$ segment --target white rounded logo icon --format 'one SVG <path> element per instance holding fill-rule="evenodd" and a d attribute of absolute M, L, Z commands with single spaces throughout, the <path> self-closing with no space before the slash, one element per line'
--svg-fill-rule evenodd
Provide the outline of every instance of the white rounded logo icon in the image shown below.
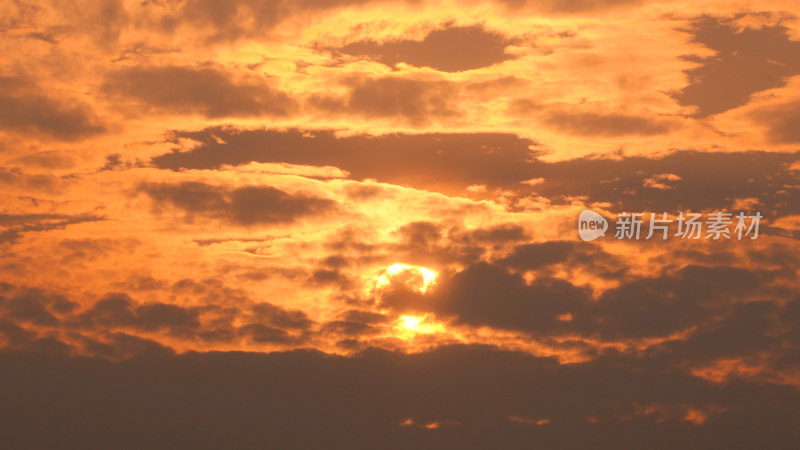
<path fill-rule="evenodd" d="M 578 227 L 579 237 L 584 241 L 591 241 L 605 235 L 608 228 L 608 223 L 604 217 L 597 213 L 591 210 L 583 210 L 580 214 L 578 220 Z"/>

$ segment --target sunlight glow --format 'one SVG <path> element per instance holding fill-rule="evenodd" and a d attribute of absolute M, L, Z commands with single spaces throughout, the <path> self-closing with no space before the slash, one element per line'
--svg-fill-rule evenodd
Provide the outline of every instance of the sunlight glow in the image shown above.
<path fill-rule="evenodd" d="M 427 318 L 427 314 L 421 316 L 407 315 L 403 315 L 399 318 L 397 326 L 401 338 L 409 338 L 419 334 L 430 334 L 444 332 L 445 328 L 443 324 L 430 322 Z"/>
<path fill-rule="evenodd" d="M 376 283 L 376 288 L 380 289 L 396 281 L 398 281 L 407 287 L 422 293 L 427 292 L 436 281 L 437 273 L 432 270 L 422 266 L 418 266 L 396 263 L 386 268 L 378 277 Z"/>

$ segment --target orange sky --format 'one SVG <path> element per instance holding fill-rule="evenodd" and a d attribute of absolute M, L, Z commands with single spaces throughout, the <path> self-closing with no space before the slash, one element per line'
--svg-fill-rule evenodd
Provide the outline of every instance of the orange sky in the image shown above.
<path fill-rule="evenodd" d="M 749 394 L 724 391 L 733 383 L 787 390 L 786 401 L 797 398 L 800 385 L 800 180 L 800 10 L 796 1 L 499 0 L 405 1 L 347 0 L 26 1 L 0 0 L 0 345 L 6 354 L 58 355 L 74 362 L 86 357 L 123 363 L 152 353 L 177 358 L 244 351 L 268 359 L 312 349 L 358 367 L 383 361 L 376 351 L 435 372 L 431 358 L 488 358 L 505 371 L 516 357 L 543 365 L 534 371 L 567 391 L 589 373 L 624 377 L 644 371 L 673 374 L 680 379 L 656 379 L 621 408 L 610 399 L 590 412 L 565 399 L 564 408 L 535 414 L 514 403 L 481 410 L 414 407 L 385 416 L 397 433 L 446 432 L 472 420 L 529 430 L 558 427 L 564 421 L 675 424 L 703 428 L 698 444 L 763 410 L 780 410 L 788 429 L 799 410 L 776 403 L 774 391 Z M 579 241 L 574 224 L 585 207 L 611 218 L 621 212 L 760 212 L 764 219 L 758 240 L 638 241 Z M 645 393 L 675 386 L 694 395 L 651 397 Z"/>

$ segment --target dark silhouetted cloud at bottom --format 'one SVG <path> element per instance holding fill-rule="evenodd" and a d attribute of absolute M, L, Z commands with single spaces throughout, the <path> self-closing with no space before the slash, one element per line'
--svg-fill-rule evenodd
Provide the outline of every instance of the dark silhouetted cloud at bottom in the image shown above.
<path fill-rule="evenodd" d="M 15 353 L 0 354 L 0 428 L 5 448 L 118 449 L 320 448 L 341 449 L 510 449 L 533 448 L 654 449 L 793 449 L 799 438 L 800 394 L 793 387 L 733 380 L 718 385 L 656 364 L 609 355 L 587 363 L 559 365 L 554 360 L 480 346 L 452 346 L 414 355 L 370 349 L 349 358 L 302 350 L 283 353 L 193 353 L 175 355 L 155 350 L 124 362 Z"/>

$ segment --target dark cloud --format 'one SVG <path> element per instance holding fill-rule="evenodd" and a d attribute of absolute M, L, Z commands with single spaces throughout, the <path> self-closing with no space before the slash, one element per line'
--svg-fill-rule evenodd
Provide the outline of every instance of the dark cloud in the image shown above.
<path fill-rule="evenodd" d="M 457 323 L 508 329 L 549 331 L 560 324 L 557 316 L 585 309 L 590 295 L 586 289 L 574 286 L 568 282 L 551 278 L 539 278 L 529 285 L 520 275 L 510 273 L 502 267 L 485 263 L 478 263 L 456 274 L 449 280 L 437 280 L 438 285 L 432 298 L 402 290 L 386 292 L 382 298 L 382 304 L 402 312 L 421 312 L 432 311 L 443 316 L 454 316 Z"/>
<path fill-rule="evenodd" d="M 131 67 L 110 72 L 106 75 L 102 89 L 104 93 L 116 97 L 126 97 L 140 101 L 155 111 L 160 111 L 193 114 L 201 114 L 211 118 L 225 117 L 272 116 L 284 116 L 294 109 L 295 103 L 288 95 L 269 86 L 267 80 L 253 76 L 241 81 L 234 80 L 232 75 L 216 68 L 206 67 L 165 66 L 167 67 Z"/>
<path fill-rule="evenodd" d="M 346 335 L 359 337 L 362 336 L 368 336 L 377 332 L 378 330 L 368 324 L 362 322 L 354 321 L 337 320 L 325 323 L 322 328 L 321 333 L 328 333 L 338 335 Z"/>
<path fill-rule="evenodd" d="M 648 357 L 665 361 L 674 360 L 675 364 L 687 366 L 700 365 L 719 360 L 762 358 L 770 359 L 785 353 L 781 347 L 786 343 L 793 345 L 799 342 L 797 337 L 788 336 L 785 340 L 776 330 L 786 326 L 796 327 L 800 322 L 796 317 L 791 317 L 791 311 L 794 304 L 790 303 L 782 308 L 778 303 L 771 301 L 752 301 L 754 302 L 732 303 L 717 312 L 718 316 L 713 320 L 705 323 L 685 340 L 671 340 L 648 350 Z"/>
<path fill-rule="evenodd" d="M 17 291 L 15 295 L 9 298 L 0 297 L 0 315 L 19 323 L 27 323 L 43 327 L 56 327 L 60 322 L 57 316 L 70 313 L 77 307 L 76 303 L 68 300 L 64 296 L 48 294 L 38 289 L 22 288 Z"/>
<path fill-rule="evenodd" d="M 24 328 L 20 326 L 13 321 L 0 317 L 0 338 L 4 340 L 3 352 L 14 351 L 22 351 L 31 352 L 39 354 L 68 354 L 74 349 L 69 345 L 60 340 L 56 333 L 51 332 L 39 333 Z"/>
<path fill-rule="evenodd" d="M 243 316 L 246 323 L 237 330 L 238 334 L 255 343 L 290 344 L 298 345 L 305 341 L 314 323 L 303 311 L 285 309 L 267 302 L 260 302 L 252 305 L 248 316 Z"/>
<path fill-rule="evenodd" d="M 800 42 L 790 40 L 788 28 L 781 24 L 756 28 L 739 29 L 734 21 L 745 16 L 740 14 L 731 19 L 703 16 L 693 21 L 685 31 L 692 35 L 692 42 L 704 45 L 717 53 L 711 57 L 686 56 L 687 60 L 700 63 L 699 67 L 686 71 L 691 84 L 673 96 L 683 105 L 698 106 L 696 116 L 704 117 L 723 112 L 746 104 L 752 94 L 768 89 L 784 86 L 788 77 L 800 74 L 800 58 L 796 58 L 800 50 Z"/>
<path fill-rule="evenodd" d="M 401 117 L 416 125 L 423 125 L 434 119 L 453 116 L 459 113 L 454 103 L 458 90 L 453 83 L 446 81 L 407 79 L 400 77 L 386 77 L 382 78 L 357 78 L 349 79 L 345 83 L 350 89 L 349 94 L 343 98 L 316 95 L 309 98 L 308 104 L 314 108 L 327 112 L 351 114 L 369 117 Z"/>
<path fill-rule="evenodd" d="M 299 310 L 288 310 L 266 302 L 261 302 L 253 305 L 251 309 L 255 319 L 263 323 L 267 323 L 276 327 L 292 329 L 308 329 L 314 322 L 303 312 Z"/>
<path fill-rule="evenodd" d="M 800 158 L 800 153 L 787 154 L 752 151 L 738 153 L 679 151 L 656 157 L 637 156 L 616 158 L 587 157 L 551 163 L 536 160 L 535 142 L 508 134 L 473 133 L 469 134 L 391 134 L 379 136 L 359 135 L 337 138 L 332 131 L 270 130 L 240 131 L 222 128 L 211 128 L 200 132 L 177 132 L 174 136 L 197 140 L 201 144 L 190 151 L 169 153 L 153 158 L 155 166 L 176 170 L 183 168 L 214 168 L 226 164 L 244 164 L 254 161 L 340 167 L 349 172 L 355 180 L 371 179 L 423 189 L 463 195 L 469 185 L 485 185 L 489 189 L 512 190 L 521 196 L 533 193 L 546 197 L 554 204 L 569 204 L 577 197 L 585 197 L 587 203 L 609 202 L 611 211 L 651 211 L 676 213 L 680 211 L 731 208 L 737 199 L 756 198 L 760 204 L 756 207 L 774 220 L 781 216 L 800 213 L 799 203 L 791 200 L 797 195 L 796 175 L 788 168 Z M 646 186 L 646 180 L 662 174 L 675 174 L 681 179 L 670 182 L 672 189 L 654 189 Z M 366 193 L 354 190 L 352 196 L 378 195 L 369 185 Z M 534 178 L 542 178 L 540 183 L 533 185 L 521 183 Z"/>
<path fill-rule="evenodd" d="M 185 182 L 177 184 L 146 184 L 141 187 L 155 202 L 158 210 L 167 205 L 183 210 L 186 214 L 185 219 L 191 221 L 195 215 L 214 218 L 245 226 L 273 223 L 290 223 L 301 217 L 329 212 L 335 209 L 336 203 L 332 200 L 300 194 L 291 194 L 269 186 L 251 186 L 232 189 L 196 182 Z"/>
<path fill-rule="evenodd" d="M 647 136 L 667 133 L 673 127 L 666 122 L 644 117 L 619 114 L 608 114 L 565 112 L 553 112 L 548 114 L 545 123 L 549 126 L 568 133 L 584 136 L 601 136 L 610 137 L 628 135 L 638 135 Z"/>
<path fill-rule="evenodd" d="M 562 263 L 572 260 L 576 253 L 585 253 L 580 255 L 579 254 L 577 259 L 582 260 L 587 256 L 586 253 L 598 251 L 593 247 L 589 246 L 581 246 L 579 243 L 570 241 L 548 241 L 550 242 L 527 244 L 516 247 L 512 253 L 501 261 L 503 263 L 515 268 L 525 270 L 538 270 L 553 264 Z"/>
<path fill-rule="evenodd" d="M 175 354 L 173 350 L 153 340 L 144 338 L 123 332 L 110 332 L 103 335 L 103 340 L 84 338 L 82 340 L 83 348 L 93 356 L 109 360 L 125 360 L 133 357 L 145 355 L 151 356 L 158 355 L 170 355 Z"/>
<path fill-rule="evenodd" d="M 525 98 L 514 98 L 509 102 L 508 111 L 513 115 L 526 116 L 532 113 L 543 111 L 545 106 L 536 100 Z"/>
<path fill-rule="evenodd" d="M 767 136 L 770 141 L 781 144 L 795 144 L 800 143 L 800 129 L 797 125 L 800 121 L 800 101 L 758 109 L 750 115 L 758 124 L 764 126 L 767 130 Z"/>
<path fill-rule="evenodd" d="M 126 327 L 137 330 L 149 331 L 165 329 L 177 332 L 181 330 L 192 330 L 200 327 L 199 312 L 196 308 L 185 308 L 176 305 L 163 303 L 155 303 L 137 304 L 125 293 L 111 293 L 98 301 L 89 309 L 77 316 L 77 323 L 83 327 L 106 329 L 118 327 Z"/>
<path fill-rule="evenodd" d="M 570 203 L 569 197 L 585 196 L 587 203 L 610 202 L 610 211 L 643 211 L 670 212 L 731 209 L 736 199 L 755 198 L 760 203 L 753 208 L 774 219 L 781 216 L 799 213 L 798 202 L 791 200 L 797 197 L 796 176 L 788 167 L 800 158 L 800 154 L 783 154 L 763 152 L 720 153 L 710 152 L 680 151 L 656 158 L 642 157 L 629 157 L 620 159 L 584 158 L 560 162 L 535 164 L 534 176 L 543 178 L 542 182 L 532 187 L 535 192 L 550 199 L 555 203 Z M 677 175 L 680 179 L 671 183 L 671 190 L 646 188 L 645 181 L 653 176 L 666 173 Z"/>
<path fill-rule="evenodd" d="M 43 135 L 62 140 L 73 140 L 86 137 L 103 132 L 105 128 L 97 119 L 89 107 L 78 101 L 63 100 L 44 92 L 42 88 L 29 80 L 21 78 L 0 76 L 0 129 L 27 134 Z"/>
<path fill-rule="evenodd" d="M 572 315 L 576 318 L 572 323 L 577 330 L 595 332 L 606 339 L 616 339 L 630 337 L 645 337 L 666 336 L 695 326 L 704 327 L 719 315 L 727 315 L 732 305 L 756 295 L 769 295 L 762 293 L 771 280 L 766 274 L 755 273 L 742 269 L 722 266 L 710 267 L 688 265 L 674 274 L 634 280 L 623 284 L 619 287 L 605 292 L 583 312 Z M 738 342 L 729 342 L 730 346 L 735 347 Z"/>
<path fill-rule="evenodd" d="M 374 336 L 381 331 L 381 328 L 396 319 L 395 317 L 368 310 L 363 310 L 351 309 L 340 314 L 333 320 L 322 323 L 313 333 L 320 336 L 337 339 L 337 345 L 347 350 L 352 351 L 360 350 L 366 347 L 363 338 L 369 338 Z M 371 305 L 364 305 L 367 307 L 373 306 Z"/>
<path fill-rule="evenodd" d="M 574 241 L 550 241 L 546 242 L 517 245 L 509 255 L 499 260 L 497 263 L 520 271 L 536 271 L 540 273 L 550 273 L 553 266 L 562 265 L 572 268 L 583 268 L 589 270 L 596 276 L 608 279 L 620 280 L 626 275 L 628 268 L 625 261 L 614 255 L 609 254 L 603 251 L 598 247 L 589 245 Z"/>
<path fill-rule="evenodd" d="M 88 214 L 84 215 L 52 214 L 0 214 L 0 243 L 12 243 L 19 239 L 23 233 L 44 231 L 56 229 L 63 229 L 69 225 L 81 223 L 106 220 L 102 217 Z"/>
<path fill-rule="evenodd" d="M 456 449 L 475 448 L 514 449 L 535 445 L 549 448 L 652 449 L 707 449 L 722 445 L 727 449 L 768 448 L 778 450 L 792 450 L 798 438 L 799 396 L 793 387 L 735 380 L 717 385 L 671 368 L 612 355 L 583 363 L 560 365 L 550 359 L 478 346 L 452 346 L 411 355 L 370 349 L 348 358 L 307 351 L 268 354 L 216 353 L 169 355 L 157 348 L 144 356 L 115 363 L 102 360 L 17 353 L 0 354 L 0 430 L 9 448 L 147 448 L 242 449 L 268 445 L 283 448 L 417 448 Z M 690 411 L 707 412 L 706 421 L 690 422 Z"/>
<path fill-rule="evenodd" d="M 34 289 L 9 285 L 1 291 L 8 296 L 0 295 L 0 340 L 5 340 L 6 348 L 68 352 L 72 346 L 62 343 L 61 338 L 77 345 L 82 353 L 117 360 L 145 353 L 173 353 L 167 345 L 151 341 L 137 334 L 163 331 L 175 338 L 206 342 L 239 342 L 243 339 L 254 343 L 299 344 L 305 341 L 317 325 L 303 311 L 287 309 L 265 302 L 254 303 L 248 298 L 239 298 L 234 290 L 224 291 L 229 295 L 222 299 L 215 299 L 208 295 L 200 295 L 201 291 L 209 289 L 202 282 L 194 286 L 198 288 L 191 300 L 204 300 L 206 305 L 189 307 L 174 303 L 154 302 L 139 302 L 123 292 L 109 293 L 81 311 L 78 304 L 62 296 Z M 360 320 L 357 316 L 348 317 L 349 320 Z M 224 301 L 235 303 L 227 307 Z"/>
<path fill-rule="evenodd" d="M 478 261 L 485 255 L 493 251 L 500 251 L 510 246 L 527 240 L 529 236 L 521 226 L 510 224 L 501 224 L 484 228 L 466 229 L 459 225 L 422 221 L 406 223 L 395 230 L 394 235 L 398 238 L 398 242 L 389 246 L 386 250 L 392 255 L 389 259 L 411 262 L 425 266 L 431 265 L 438 266 L 457 261 L 463 264 L 472 264 Z"/>
<path fill-rule="evenodd" d="M 525 240 L 529 237 L 525 229 L 518 225 L 514 224 L 501 224 L 485 228 L 479 228 L 468 232 L 466 238 L 472 241 L 483 243 L 499 243 L 521 241 Z"/>
<path fill-rule="evenodd" d="M 337 269 L 329 269 L 321 268 L 313 271 L 309 279 L 315 284 L 320 285 L 334 284 L 344 288 L 351 285 L 352 283 L 349 277 Z"/>
<path fill-rule="evenodd" d="M 290 335 L 287 331 L 279 328 L 272 327 L 258 323 L 253 323 L 242 326 L 239 330 L 239 333 L 244 336 L 249 338 L 253 343 L 268 343 L 281 344 L 298 343 Z"/>
<path fill-rule="evenodd" d="M 429 248 L 439 243 L 443 236 L 442 235 L 441 227 L 435 223 L 424 221 L 407 223 L 400 227 L 398 231 L 405 243 L 409 245 Z"/>
<path fill-rule="evenodd" d="M 13 163 L 21 163 L 22 166 L 31 166 L 39 168 L 52 169 L 50 170 L 69 168 L 74 166 L 76 162 L 72 156 L 65 152 L 53 151 L 43 151 L 41 152 L 31 153 L 13 161 Z"/>
<path fill-rule="evenodd" d="M 393 66 L 401 62 L 420 67 L 428 67 L 447 72 L 457 72 L 489 66 L 513 58 L 505 52 L 505 48 L 515 42 L 501 34 L 487 31 L 481 26 L 460 27 L 456 26 L 449 26 L 442 29 L 432 30 L 422 41 L 408 40 L 397 40 L 380 43 L 368 40 L 355 42 L 333 50 L 349 55 L 367 57 L 388 65 Z"/>
<path fill-rule="evenodd" d="M 68 318 L 78 305 L 62 296 L 45 292 L 39 289 L 5 283 L 0 283 L 2 287 L 0 291 L 5 295 L 0 295 L 0 340 L 3 344 L 1 351 L 19 350 L 37 353 L 56 354 L 67 354 L 72 350 L 72 346 L 63 342 L 57 330 L 62 323 L 62 319 Z"/>
<path fill-rule="evenodd" d="M 32 192 L 51 192 L 59 185 L 62 178 L 51 174 L 33 173 L 28 173 L 24 172 L 18 168 L 14 167 L 9 169 L 4 168 L 0 168 L 0 185 L 18 188 L 23 188 Z M 28 197 L 28 200 L 35 202 L 37 201 L 35 197 Z"/>
<path fill-rule="evenodd" d="M 677 127 L 677 123 L 662 117 L 654 117 L 650 114 L 644 113 L 634 115 L 629 113 L 588 111 L 579 107 L 566 108 L 562 106 L 543 104 L 533 99 L 517 98 L 509 102 L 508 113 L 514 116 L 527 117 L 539 120 L 546 126 L 570 134 L 589 137 L 611 137 L 631 135 L 646 136 L 653 136 L 667 133 Z"/>
<path fill-rule="evenodd" d="M 403 313 L 434 313 L 440 317 L 450 317 L 457 323 L 476 327 L 487 326 L 495 328 L 528 332 L 538 336 L 567 335 L 613 340 L 667 336 L 698 327 L 699 333 L 719 327 L 717 321 L 724 319 L 740 323 L 733 316 L 743 303 L 755 299 L 770 300 L 775 308 L 791 299 L 791 294 L 773 287 L 779 274 L 767 271 L 752 271 L 724 265 L 713 266 L 687 265 L 671 273 L 650 277 L 633 277 L 619 260 L 581 243 L 565 242 L 520 245 L 509 256 L 494 263 L 478 262 L 455 274 L 440 276 L 432 293 L 424 294 L 409 291 L 402 284 L 392 285 L 380 297 L 381 305 Z M 556 264 L 565 264 L 569 270 L 578 269 L 620 282 L 619 286 L 605 291 L 595 298 L 589 289 L 555 277 L 550 267 Z M 533 281 L 525 281 L 522 271 L 534 271 Z M 735 350 L 741 341 L 732 339 L 728 344 Z M 791 280 L 793 274 L 782 275 Z M 521 272 L 509 271 L 509 267 Z"/>
<path fill-rule="evenodd" d="M 385 322 L 390 319 L 385 315 L 374 312 L 369 311 L 357 310 L 348 310 L 342 314 L 342 318 L 347 321 L 361 322 L 367 324 L 376 324 Z"/>
<path fill-rule="evenodd" d="M 332 131 L 324 130 L 307 131 L 292 129 L 287 131 L 269 130 L 238 131 L 224 128 L 215 128 L 197 132 L 177 132 L 174 136 L 199 140 L 202 144 L 191 151 L 169 153 L 152 159 L 158 167 L 176 170 L 183 168 L 212 168 L 227 164 L 245 164 L 251 162 L 282 162 L 311 165 L 332 165 L 346 170 L 356 179 L 372 178 L 382 181 L 429 189 L 463 193 L 464 188 L 473 184 L 482 184 L 508 186 L 531 177 L 532 141 L 509 134 L 489 133 L 442 134 L 391 134 L 379 136 L 359 135 L 337 138 Z"/>

